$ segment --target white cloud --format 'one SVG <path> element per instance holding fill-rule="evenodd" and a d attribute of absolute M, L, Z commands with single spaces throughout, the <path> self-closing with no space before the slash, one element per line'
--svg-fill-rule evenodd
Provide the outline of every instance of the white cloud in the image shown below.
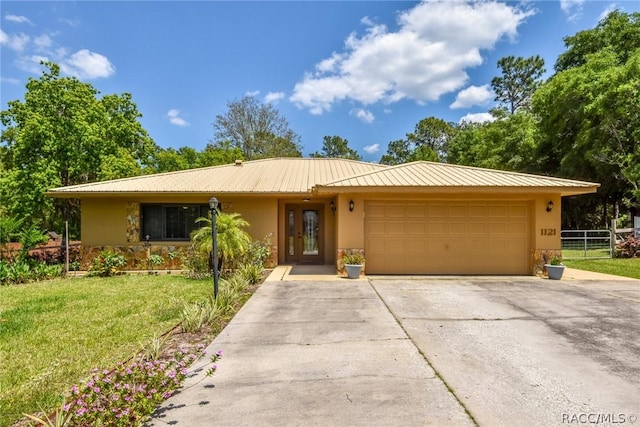
<path fill-rule="evenodd" d="M 392 111 L 390 108 L 384 108 L 383 111 L 385 114 L 389 114 L 393 112 Z"/>
<path fill-rule="evenodd" d="M 477 105 L 484 105 L 494 97 L 493 93 L 489 88 L 488 84 L 481 86 L 471 86 L 462 90 L 458 93 L 454 102 L 449 107 L 453 109 L 462 108 L 468 108 Z"/>
<path fill-rule="evenodd" d="M 467 68 L 480 65 L 483 61 L 480 49 L 491 49 L 499 41 L 505 38 L 516 39 L 518 26 L 534 12 L 508 4 L 496 2 L 457 2 L 426 0 L 413 8 L 398 14 L 399 29 L 392 33 L 385 25 L 377 24 L 367 18 L 361 20 L 367 27 L 362 37 L 352 32 L 346 39 L 344 51 L 336 53 L 318 63 L 313 72 L 308 72 L 295 86 L 290 100 L 300 108 L 307 108 L 311 114 L 321 114 L 326 111 L 330 111 L 333 104 L 345 100 L 352 100 L 367 105 L 378 102 L 393 103 L 403 99 L 412 99 L 420 103 L 437 100 L 441 95 L 460 89 L 468 82 Z"/>
<path fill-rule="evenodd" d="M 12 84 L 16 84 L 16 85 L 20 83 L 20 80 L 16 78 L 0 77 L 0 81 Z"/>
<path fill-rule="evenodd" d="M 13 14 L 8 14 L 6 15 L 5 16 L 5 20 L 17 23 L 27 23 L 33 25 L 32 21 L 28 18 L 24 16 L 12 15 Z"/>
<path fill-rule="evenodd" d="M 471 113 L 464 116 L 459 120 L 459 124 L 465 123 L 479 123 L 490 122 L 495 121 L 495 117 L 491 114 L 487 112 L 483 113 Z"/>
<path fill-rule="evenodd" d="M 573 21 L 577 19 L 581 16 L 585 0 L 560 0 L 560 6 L 563 11 L 568 17 L 568 21 Z"/>
<path fill-rule="evenodd" d="M 39 74 L 43 71 L 43 67 L 40 64 L 41 61 L 44 62 L 50 61 L 48 57 L 40 55 L 28 55 L 24 56 L 20 56 L 15 62 L 16 67 L 24 71 L 34 74 Z"/>
<path fill-rule="evenodd" d="M 65 73 L 81 79 L 87 79 L 104 78 L 109 77 L 115 73 L 115 66 L 104 56 L 98 53 L 93 52 L 86 49 L 82 49 L 65 58 L 60 64 L 61 71 Z"/>
<path fill-rule="evenodd" d="M 283 92 L 270 92 L 265 95 L 264 100 L 267 103 L 277 103 L 277 102 L 285 97 L 285 93 Z"/>
<path fill-rule="evenodd" d="M 189 124 L 184 118 L 180 117 L 180 111 L 177 109 L 170 109 L 167 113 L 167 117 L 169 118 L 169 122 L 177 126 L 184 127 L 189 126 Z"/>
<path fill-rule="evenodd" d="M 260 91 L 258 90 L 254 90 L 256 91 L 249 91 L 245 93 L 245 96 L 254 97 L 260 94 Z"/>
<path fill-rule="evenodd" d="M 51 38 L 48 35 L 44 34 L 43 35 L 35 37 L 33 41 L 34 41 L 35 46 L 40 49 L 46 49 L 52 46 L 53 43 Z"/>
<path fill-rule="evenodd" d="M 371 123 L 375 120 L 375 116 L 370 111 L 363 109 L 358 109 L 351 109 L 350 114 L 355 116 L 362 121 L 366 123 Z"/>
<path fill-rule="evenodd" d="M 378 143 L 370 145 L 364 147 L 363 149 L 366 153 L 371 154 L 373 154 L 379 151 L 380 147 L 380 144 L 376 144 Z"/>
<path fill-rule="evenodd" d="M 11 49 L 17 51 L 23 51 L 30 40 L 29 36 L 23 33 L 13 34 L 9 34 L 5 33 L 1 28 L 0 31 L 0 45 L 5 45 Z"/>

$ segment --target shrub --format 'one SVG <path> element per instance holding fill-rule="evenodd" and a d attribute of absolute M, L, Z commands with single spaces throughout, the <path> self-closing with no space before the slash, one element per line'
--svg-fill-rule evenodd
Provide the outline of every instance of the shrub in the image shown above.
<path fill-rule="evenodd" d="M 95 276 L 106 277 L 115 275 L 120 273 L 120 268 L 126 265 L 126 260 L 122 255 L 106 251 L 102 251 L 98 256 L 93 259 L 89 268 L 88 273 L 89 276 Z"/>
<path fill-rule="evenodd" d="M 351 253 L 346 253 L 341 259 L 342 263 L 346 265 L 361 265 L 363 264 L 365 260 L 363 256 L 359 253 L 355 252 Z"/>
<path fill-rule="evenodd" d="M 72 387 L 70 397 L 58 412 L 58 416 L 64 417 L 68 426 L 88 426 L 92 425 L 121 426 L 141 425 L 153 413 L 157 406 L 172 395 L 187 376 L 187 367 L 204 354 L 204 345 L 200 345 L 193 349 L 181 349 L 173 353 L 172 357 L 166 360 L 159 359 L 146 361 L 139 358 L 128 364 L 120 363 L 116 369 L 99 371 L 83 385 Z M 217 368 L 215 364 L 222 354 L 218 352 L 210 357 L 211 366 L 206 370 L 206 377 L 212 376 Z"/>
<path fill-rule="evenodd" d="M 39 263 L 24 261 L 17 261 L 10 263 L 6 261 L 0 260 L 0 285 L 19 284 L 35 281 L 51 279 L 62 275 L 63 270 L 62 265 L 47 265 L 43 263 Z"/>
<path fill-rule="evenodd" d="M 191 304 L 185 303 L 181 313 L 181 320 L 182 330 L 187 333 L 198 332 L 207 325 L 213 322 L 218 314 L 218 310 L 216 305 L 211 298 L 203 303 L 193 303 Z"/>
<path fill-rule="evenodd" d="M 640 257 L 640 240 L 632 235 L 629 235 L 625 240 L 620 243 L 616 244 L 615 251 L 615 257 L 622 258 L 633 258 Z"/>
<path fill-rule="evenodd" d="M 244 264 L 239 267 L 238 272 L 241 277 L 250 284 L 256 284 L 261 280 L 262 276 L 263 268 L 261 264 Z"/>
<path fill-rule="evenodd" d="M 186 270 L 186 274 L 189 278 L 196 279 L 202 279 L 211 276 L 211 269 L 208 255 L 200 252 L 192 245 L 187 252 L 186 256 L 183 259 L 183 266 Z"/>

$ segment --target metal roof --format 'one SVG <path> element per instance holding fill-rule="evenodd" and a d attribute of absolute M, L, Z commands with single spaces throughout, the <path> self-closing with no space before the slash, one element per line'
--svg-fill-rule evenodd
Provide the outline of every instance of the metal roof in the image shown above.
<path fill-rule="evenodd" d="M 472 191 L 480 190 L 485 191 L 519 189 L 531 190 L 536 189 L 542 190 L 549 189 L 560 190 L 564 195 L 595 192 L 599 184 L 588 182 L 545 176 L 441 163 L 418 161 L 410 163 L 398 165 L 349 177 L 318 185 L 316 189 L 321 192 L 325 191 L 332 192 L 342 189 L 346 189 L 362 191 L 381 189 L 387 190 L 391 187 L 395 188 L 430 190 L 439 189 L 448 191 L 456 189 L 462 189 Z"/>
<path fill-rule="evenodd" d="M 257 194 L 294 194 L 315 192 L 332 193 L 347 191 L 369 192 L 382 191 L 441 192 L 463 191 L 470 192 L 496 192 L 522 190 L 529 192 L 556 191 L 566 195 L 595 192 L 600 184 L 552 177 L 456 165 L 421 161 L 391 166 L 344 159 L 310 158 L 274 158 L 210 167 L 150 175 L 50 189 L 47 194 L 56 197 L 77 197 L 97 195 L 150 194 L 210 194 L 214 193 Z"/>
<path fill-rule="evenodd" d="M 328 182 L 385 168 L 386 166 L 372 163 L 343 159 L 311 158 L 273 158 L 232 164 L 171 172 L 63 187 L 52 189 L 46 194 L 59 197 L 78 197 L 84 195 L 144 193 L 150 194 L 165 193 L 249 193 L 253 194 L 296 193 L 308 193 L 318 182 Z"/>

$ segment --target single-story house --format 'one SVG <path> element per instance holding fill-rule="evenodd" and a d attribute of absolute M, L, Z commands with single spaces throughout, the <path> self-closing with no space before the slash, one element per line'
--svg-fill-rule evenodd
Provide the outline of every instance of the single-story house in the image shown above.
<path fill-rule="evenodd" d="M 208 215 L 208 200 L 214 196 L 220 201 L 222 211 L 240 213 L 250 224 L 248 231 L 256 239 L 270 238 L 274 265 L 300 263 L 337 264 L 344 251 L 358 251 L 364 254 L 366 274 L 540 274 L 544 259 L 560 252 L 561 197 L 596 192 L 599 184 L 558 178 L 422 161 L 392 166 L 342 159 L 310 158 L 273 158 L 232 164 L 56 188 L 47 193 L 51 197 L 81 199 L 81 240 L 86 255 L 106 247 L 133 253 L 141 251 L 147 235 L 153 249 L 166 251 L 188 246 L 190 232 L 196 227 L 195 218 Z"/>

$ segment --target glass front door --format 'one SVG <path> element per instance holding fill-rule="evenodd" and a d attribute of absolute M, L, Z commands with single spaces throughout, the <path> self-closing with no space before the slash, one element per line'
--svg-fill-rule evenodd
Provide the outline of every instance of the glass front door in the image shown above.
<path fill-rule="evenodd" d="M 300 205 L 286 205 L 287 234 L 286 239 L 286 261 L 297 263 L 323 263 L 322 215 L 322 205 L 317 205 L 302 204 Z"/>

